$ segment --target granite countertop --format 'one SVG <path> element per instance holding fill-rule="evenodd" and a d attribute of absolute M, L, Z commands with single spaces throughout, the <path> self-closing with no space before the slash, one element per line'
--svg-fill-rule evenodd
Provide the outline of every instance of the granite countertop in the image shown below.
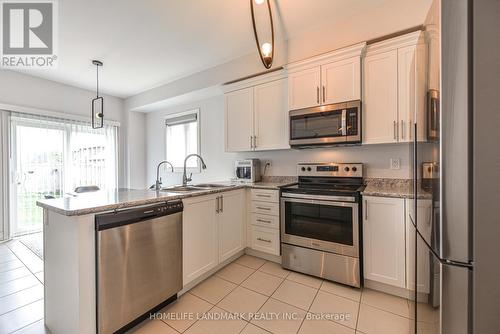
<path fill-rule="evenodd" d="M 381 178 L 379 179 L 365 179 L 366 188 L 362 191 L 362 195 L 369 196 L 389 197 L 398 198 L 414 198 L 413 189 L 413 181 L 409 179 L 387 179 Z M 417 194 L 417 198 L 428 199 L 432 199 L 432 194 L 419 187 Z"/>
<path fill-rule="evenodd" d="M 103 190 L 89 193 L 73 194 L 69 194 L 61 198 L 41 200 L 37 202 L 37 205 L 45 209 L 67 216 L 75 216 L 98 213 L 108 211 L 139 206 L 186 198 L 211 194 L 245 188 L 272 189 L 279 189 L 279 187 L 294 183 L 293 180 L 287 179 L 264 179 L 263 182 L 253 183 L 215 182 L 210 183 L 223 185 L 225 187 L 210 189 L 197 190 L 186 192 L 169 192 L 168 190 L 156 191 L 155 190 L 127 189 L 122 188 L 108 191 Z"/>

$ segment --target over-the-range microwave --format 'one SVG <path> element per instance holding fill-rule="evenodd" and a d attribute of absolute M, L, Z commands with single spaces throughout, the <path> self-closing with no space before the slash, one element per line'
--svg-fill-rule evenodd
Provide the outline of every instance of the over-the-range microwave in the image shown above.
<path fill-rule="evenodd" d="M 289 111 L 290 140 L 289 142 L 291 147 L 296 148 L 353 144 L 360 144 L 362 139 L 361 132 L 361 100 L 347 102 Z"/>

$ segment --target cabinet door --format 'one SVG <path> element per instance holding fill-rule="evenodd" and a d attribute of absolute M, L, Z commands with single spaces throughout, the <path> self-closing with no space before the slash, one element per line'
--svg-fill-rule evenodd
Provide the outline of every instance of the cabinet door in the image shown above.
<path fill-rule="evenodd" d="M 430 262 L 429 253 L 422 237 L 430 244 L 431 238 L 432 210 L 432 200 L 419 200 L 417 209 L 418 227 L 421 236 L 418 236 L 417 253 L 417 291 L 424 293 L 430 293 Z M 407 210 L 406 217 L 407 226 L 406 243 L 406 261 L 407 289 L 414 290 L 415 282 L 415 227 L 413 209 L 413 204 L 411 200 L 407 200 L 406 205 Z"/>
<path fill-rule="evenodd" d="M 364 89 L 363 122 L 363 143 L 367 144 L 384 143 L 393 143 L 398 141 L 398 65 L 397 50 L 371 55 L 367 55 L 364 60 Z"/>
<path fill-rule="evenodd" d="M 183 284 L 185 285 L 215 267 L 218 263 L 218 247 L 216 201 L 216 196 L 210 195 L 184 200 L 183 225 Z"/>
<path fill-rule="evenodd" d="M 253 122 L 253 87 L 231 92 L 225 94 L 225 147 L 228 152 L 248 151 L 252 150 Z"/>
<path fill-rule="evenodd" d="M 398 88 L 399 142 L 411 142 L 414 138 L 413 122 L 418 121 L 418 130 L 417 139 L 421 141 L 425 140 L 426 128 L 425 124 L 426 120 L 425 114 L 426 102 L 426 97 L 425 92 L 426 86 L 425 79 L 426 50 L 425 45 L 403 47 L 398 50 Z"/>
<path fill-rule="evenodd" d="M 313 68 L 289 73 L 288 77 L 288 81 L 289 89 L 288 87 L 289 109 L 292 110 L 306 108 L 320 105 L 320 67 L 318 66 Z"/>
<path fill-rule="evenodd" d="M 359 100 L 361 88 L 360 57 L 351 58 L 321 66 L 322 98 L 322 104 L 329 104 L 355 100 Z"/>
<path fill-rule="evenodd" d="M 406 284 L 405 271 L 406 271 L 405 262 L 405 219 L 404 200 L 396 198 L 372 197 L 364 197 L 363 216 L 364 275 L 365 278 L 371 280 L 387 284 L 398 287 L 405 288 Z"/>
<path fill-rule="evenodd" d="M 218 216 L 219 228 L 219 262 L 224 261 L 243 249 L 245 246 L 245 200 L 243 190 L 237 190 L 239 191 L 223 193 L 218 196 L 222 196 L 220 212 Z"/>
<path fill-rule="evenodd" d="M 286 78 L 268 83 L 259 85 L 254 87 L 254 120 L 255 118 L 254 129 L 256 150 L 261 150 L 284 149 L 290 148 L 289 144 L 288 127 L 289 129 L 288 120 L 287 83 Z"/>

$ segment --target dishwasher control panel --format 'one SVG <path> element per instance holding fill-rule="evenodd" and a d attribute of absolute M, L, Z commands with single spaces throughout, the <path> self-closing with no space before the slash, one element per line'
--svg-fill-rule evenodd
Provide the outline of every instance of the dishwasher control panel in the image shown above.
<path fill-rule="evenodd" d="M 157 204 L 113 211 L 113 212 L 101 214 L 95 216 L 95 227 L 96 231 L 99 231 L 120 226 L 136 223 L 147 220 L 183 212 L 183 205 L 182 200 L 175 200 Z"/>

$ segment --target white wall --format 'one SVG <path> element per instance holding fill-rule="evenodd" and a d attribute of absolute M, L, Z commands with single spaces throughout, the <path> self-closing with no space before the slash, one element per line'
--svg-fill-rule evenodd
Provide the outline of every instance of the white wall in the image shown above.
<path fill-rule="evenodd" d="M 32 76 L 11 71 L 0 70 L 0 104 L 3 104 L 40 109 L 85 117 L 90 117 L 91 99 L 95 97 L 95 92 L 90 91 L 66 85 Z M 145 161 L 144 146 L 144 128 L 145 118 L 144 114 L 129 113 L 124 111 L 124 103 L 122 99 L 110 96 L 104 96 L 105 119 L 120 122 L 119 137 L 119 187 L 126 187 L 129 180 L 136 186 L 145 184 L 144 166 L 140 166 L 140 160 L 136 163 L 133 159 L 130 168 L 133 173 L 130 178 L 128 157 L 142 156 L 142 161 Z M 129 142 L 133 143 L 127 148 Z"/>
<path fill-rule="evenodd" d="M 224 100 L 222 95 L 208 99 L 170 108 L 162 111 L 148 113 L 146 117 L 147 135 L 147 180 L 150 185 L 154 183 L 156 164 L 165 158 L 165 128 L 163 120 L 166 115 L 188 110 L 194 108 L 200 108 L 201 132 L 201 153 L 207 165 L 207 169 L 200 174 L 193 175 L 193 182 L 219 181 L 227 180 L 233 176 L 234 160 L 248 158 L 258 158 L 265 162 L 270 161 L 272 166 L 265 175 L 288 176 L 296 176 L 296 163 L 301 162 L 362 162 L 366 165 L 365 176 L 369 177 L 410 178 L 409 171 L 409 148 L 407 144 L 358 146 L 350 147 L 340 147 L 320 149 L 268 151 L 264 152 L 232 153 L 224 153 Z M 168 172 L 162 173 L 164 185 L 181 184 L 181 173 L 172 174 Z M 401 170 L 390 170 L 390 158 L 401 158 Z"/>
<path fill-rule="evenodd" d="M 332 20 L 309 27 L 298 34 L 291 36 L 285 41 L 277 41 L 275 59 L 273 63 L 273 68 L 330 51 L 418 26 L 423 24 L 432 0 L 420 0 L 416 1 L 395 1 L 390 10 L 382 5 L 367 13 L 357 12 L 351 16 L 347 16 L 342 20 Z M 172 103 L 169 101 L 196 91 L 206 92 L 208 88 L 227 82 L 265 71 L 256 52 L 234 59 L 228 62 L 146 91 L 126 99 L 126 110 L 150 110 L 159 106 L 156 110 Z"/>

